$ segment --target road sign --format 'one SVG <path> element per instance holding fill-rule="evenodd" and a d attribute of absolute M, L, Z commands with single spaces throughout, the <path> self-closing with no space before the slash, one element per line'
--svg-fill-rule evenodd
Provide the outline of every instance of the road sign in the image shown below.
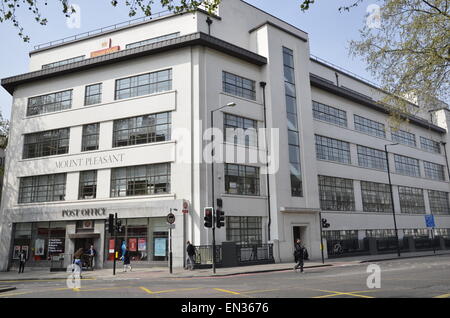
<path fill-rule="evenodd" d="M 187 201 L 185 201 L 183 202 L 183 206 L 182 213 L 184 214 L 188 214 L 189 212 L 189 205 Z"/>
<path fill-rule="evenodd" d="M 436 226 L 434 218 L 434 215 L 432 214 L 427 214 L 429 215 L 425 215 L 425 219 L 426 225 L 428 228 L 434 228 Z"/>
<path fill-rule="evenodd" d="M 167 221 L 169 224 L 173 224 L 175 221 L 175 215 L 173 213 L 169 213 L 167 216 Z"/>
<path fill-rule="evenodd" d="M 175 224 L 168 224 L 168 229 L 175 229 Z"/>

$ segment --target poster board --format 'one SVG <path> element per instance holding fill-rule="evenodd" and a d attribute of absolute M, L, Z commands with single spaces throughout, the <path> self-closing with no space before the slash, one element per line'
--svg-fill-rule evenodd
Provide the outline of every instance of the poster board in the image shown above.
<path fill-rule="evenodd" d="M 154 256 L 158 256 L 165 257 L 167 256 L 166 253 L 167 238 L 155 238 L 154 241 Z"/>

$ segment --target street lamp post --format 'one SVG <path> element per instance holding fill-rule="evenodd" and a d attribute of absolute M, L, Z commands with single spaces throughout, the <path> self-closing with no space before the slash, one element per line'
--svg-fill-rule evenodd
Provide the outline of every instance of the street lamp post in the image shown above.
<path fill-rule="evenodd" d="M 214 124 L 214 112 L 218 111 L 226 107 L 236 107 L 236 102 L 231 102 L 217 109 L 210 111 L 211 121 L 211 183 L 212 199 L 212 203 L 211 207 L 213 208 L 212 225 L 212 259 L 213 257 L 212 264 L 213 272 L 215 275 L 216 271 L 215 262 L 216 258 L 216 254 L 215 233 L 215 201 L 214 178 L 214 144 L 213 146 L 214 138 L 213 130 Z"/>
<path fill-rule="evenodd" d="M 399 143 L 393 143 L 395 144 L 390 144 L 384 145 L 387 165 L 387 170 L 389 183 L 391 200 L 391 204 L 393 216 L 395 233 L 397 244 L 397 253 L 400 258 L 400 247 L 399 242 L 398 231 L 396 222 L 396 218 L 394 204 L 394 200 L 392 186 L 390 174 L 390 170 L 389 159 L 387 148 L 387 146 L 399 145 L 397 144 Z"/>

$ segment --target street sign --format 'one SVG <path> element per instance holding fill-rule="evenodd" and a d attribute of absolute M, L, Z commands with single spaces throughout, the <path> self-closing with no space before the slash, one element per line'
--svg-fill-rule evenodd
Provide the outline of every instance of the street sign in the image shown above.
<path fill-rule="evenodd" d="M 189 205 L 187 201 L 185 201 L 183 202 L 183 206 L 182 213 L 184 214 L 188 214 L 189 212 Z"/>
<path fill-rule="evenodd" d="M 168 229 L 175 229 L 175 224 L 168 224 Z"/>
<path fill-rule="evenodd" d="M 167 216 L 167 221 L 169 224 L 173 224 L 175 221 L 175 215 L 173 213 L 169 213 Z"/>
<path fill-rule="evenodd" d="M 427 214 L 429 215 L 425 215 L 425 222 L 427 227 L 430 228 L 434 228 L 436 226 L 434 218 L 434 215 L 432 214 Z"/>

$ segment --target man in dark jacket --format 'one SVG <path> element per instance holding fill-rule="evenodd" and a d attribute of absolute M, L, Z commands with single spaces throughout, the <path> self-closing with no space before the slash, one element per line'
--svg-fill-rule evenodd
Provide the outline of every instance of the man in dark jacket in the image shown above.
<path fill-rule="evenodd" d="M 301 240 L 299 239 L 298 238 L 295 244 L 295 253 L 294 251 L 295 260 L 297 263 L 294 268 L 294 272 L 295 270 L 296 272 L 299 267 L 302 273 L 303 271 L 304 261 L 305 249 L 301 244 Z"/>
<path fill-rule="evenodd" d="M 196 255 L 195 247 L 189 242 L 191 241 L 187 241 L 187 253 L 188 257 L 186 261 L 186 263 L 187 269 L 192 270 L 194 269 L 195 259 L 195 253 Z"/>
<path fill-rule="evenodd" d="M 19 255 L 19 274 L 22 273 L 24 273 L 25 264 L 26 260 L 26 252 L 23 250 L 22 250 Z"/>

